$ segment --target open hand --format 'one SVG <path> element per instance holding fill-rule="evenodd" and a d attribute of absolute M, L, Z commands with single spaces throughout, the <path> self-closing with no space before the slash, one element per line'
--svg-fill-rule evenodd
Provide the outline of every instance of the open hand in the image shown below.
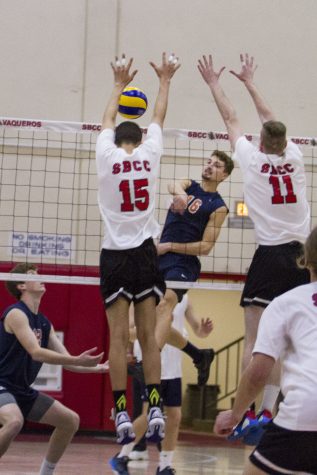
<path fill-rule="evenodd" d="M 97 348 L 98 347 L 94 347 L 84 352 L 78 356 L 77 357 L 76 365 L 79 366 L 90 367 L 94 367 L 100 362 L 103 357 L 104 353 L 103 352 L 96 355 L 92 355 L 92 353 L 96 352 Z"/>
<path fill-rule="evenodd" d="M 212 331 L 214 327 L 212 320 L 211 320 L 208 318 L 202 318 L 200 324 L 200 326 L 196 335 L 202 338 L 207 337 Z"/>
<path fill-rule="evenodd" d="M 127 63 L 125 55 L 126 54 L 122 54 L 122 58 L 115 57 L 115 63 L 110 62 L 114 75 L 114 80 L 116 84 L 123 88 L 127 86 L 133 79 L 137 73 L 137 69 L 130 73 L 130 69 L 132 65 L 133 59 L 132 57 Z"/>
<path fill-rule="evenodd" d="M 160 79 L 166 79 L 168 80 L 172 78 L 176 71 L 180 68 L 181 64 L 179 63 L 178 62 L 179 57 L 176 57 L 174 53 L 171 54 L 167 60 L 167 56 L 165 52 L 163 52 L 162 55 L 162 62 L 160 66 L 159 66 L 152 62 L 149 63 L 153 68 Z"/>
<path fill-rule="evenodd" d="M 213 55 L 209 54 L 208 59 L 204 54 L 202 58 L 198 60 L 198 69 L 202 76 L 205 81 L 208 85 L 214 84 L 219 81 L 218 80 L 225 68 L 225 66 L 224 66 L 217 72 L 214 70 L 212 56 Z"/>
<path fill-rule="evenodd" d="M 241 67 L 241 71 L 238 73 L 230 69 L 230 73 L 237 77 L 240 81 L 245 82 L 252 82 L 253 80 L 254 74 L 258 66 L 254 64 L 254 58 L 253 56 L 249 57 L 248 53 L 244 54 L 246 55 L 240 54 Z"/>

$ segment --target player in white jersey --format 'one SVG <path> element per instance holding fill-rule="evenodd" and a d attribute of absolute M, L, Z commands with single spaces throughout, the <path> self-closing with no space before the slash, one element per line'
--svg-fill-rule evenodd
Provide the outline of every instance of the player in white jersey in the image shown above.
<path fill-rule="evenodd" d="M 233 158 L 239 162 L 243 178 L 245 200 L 255 227 L 255 235 L 258 246 L 251 264 L 240 303 L 245 309 L 245 343 L 242 370 L 246 367 L 250 360 L 256 337 L 260 319 L 265 307 L 277 296 L 297 286 L 309 282 L 309 275 L 306 269 L 299 269 L 296 260 L 302 252 L 302 244 L 308 235 L 310 227 L 310 211 L 306 196 L 306 184 L 304 166 L 301 152 L 297 146 L 286 138 L 286 128 L 284 124 L 276 120 L 272 111 L 262 97 L 254 83 L 254 73 L 256 69 L 253 58 L 247 55 L 240 55 L 241 69 L 240 73 L 229 71 L 242 82 L 243 82 L 253 101 L 262 124 L 259 148 L 252 144 L 243 136 L 235 110 L 220 85 L 219 78 L 225 67 L 217 73 L 214 69 L 211 55 L 199 61 L 198 68 L 203 78 L 208 85 L 228 131 L 229 138 L 234 154 Z M 270 418 L 279 390 L 279 368 L 277 364 L 264 391 L 263 401 L 257 419 L 252 409 L 246 416 L 232 438 L 245 437 L 244 441 L 251 444 L 252 440 L 246 438 L 249 429 L 248 425 L 257 423 L 261 424 Z"/>
<path fill-rule="evenodd" d="M 317 315 L 317 228 L 314 228 L 307 240 L 305 246 L 305 264 L 311 274 L 311 283 L 297 287 L 276 298 L 266 309 L 262 316 L 252 359 L 242 376 L 232 410 L 223 412 L 216 418 L 215 431 L 220 435 L 228 434 L 239 420 L 248 406 L 262 390 L 276 361 L 280 358 L 282 365 L 281 389 L 284 399 L 280 404 L 275 420 L 268 424 L 258 445 L 252 453 L 244 472 L 245 475 L 259 475 L 264 473 L 281 475 L 292 474 L 317 474 Z"/>
<path fill-rule="evenodd" d="M 181 417 L 182 393 L 182 386 L 181 382 L 182 374 L 182 355 L 181 351 L 174 347 L 166 344 L 161 353 L 161 362 L 162 372 L 161 379 L 162 397 L 166 418 L 165 437 L 161 444 L 159 467 L 157 468 L 156 475 L 171 475 L 176 472 L 172 467 L 173 457 L 177 442 Z M 184 334 L 185 330 L 184 325 L 186 320 L 189 324 L 197 336 L 203 338 L 208 336 L 213 328 L 212 321 L 208 318 L 199 319 L 195 314 L 192 306 L 186 294 L 173 310 L 173 328 Z M 134 458 L 130 456 L 135 449 L 135 444 L 131 443 L 124 446 L 119 454 L 110 459 L 109 463 L 115 473 L 119 475 L 129 475 L 128 464 L 129 460 Z M 143 414 L 136 419 L 133 423 L 138 440 L 140 440 L 146 429 L 146 410 L 147 402 L 143 406 Z M 136 339 L 134 346 L 134 353 L 139 362 L 142 360 L 142 354 Z M 142 459 L 147 454 L 142 453 Z M 141 459 L 141 457 L 134 457 L 137 459 Z M 141 390 L 142 395 L 145 392 Z"/>
<path fill-rule="evenodd" d="M 154 334 L 156 315 L 156 305 L 166 289 L 159 272 L 157 254 L 153 239 L 159 232 L 159 226 L 154 219 L 155 199 L 155 190 L 162 150 L 162 129 L 167 109 L 170 81 L 176 71 L 180 66 L 174 56 L 167 61 L 165 52 L 160 66 L 150 63 L 159 79 L 159 89 L 146 139 L 142 142 L 142 131 L 137 124 L 127 121 L 115 127 L 119 98 L 125 88 L 133 79 L 138 71 L 131 71 L 132 59 L 127 62 L 124 54 L 112 64 L 114 78 L 114 86 L 103 116 L 101 132 L 97 140 L 96 151 L 99 208 L 105 225 L 105 234 L 100 259 L 101 291 L 106 310 L 110 334 L 109 364 L 111 381 L 115 405 L 117 438 L 118 443 L 124 444 L 134 439 L 132 424 L 126 410 L 127 362 L 126 357 L 129 338 L 129 305 L 132 300 L 135 304 L 135 317 L 137 332 L 144 356 L 144 370 L 149 402 L 148 429 L 147 436 L 149 440 L 158 441 L 164 436 L 164 421 L 159 407 L 160 395 L 160 355 Z"/>

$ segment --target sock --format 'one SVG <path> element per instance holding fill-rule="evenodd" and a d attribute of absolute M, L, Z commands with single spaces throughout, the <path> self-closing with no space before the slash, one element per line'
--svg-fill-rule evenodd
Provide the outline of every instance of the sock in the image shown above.
<path fill-rule="evenodd" d="M 280 391 L 280 387 L 275 385 L 267 385 L 264 387 L 262 403 L 261 402 L 260 411 L 265 410 L 269 410 L 272 414 L 278 395 Z"/>
<path fill-rule="evenodd" d="M 188 341 L 184 348 L 181 350 L 191 357 L 195 364 L 200 362 L 202 357 L 200 349 L 193 345 Z"/>
<path fill-rule="evenodd" d="M 121 457 L 129 456 L 129 455 L 133 449 L 134 445 L 135 445 L 134 442 L 132 442 L 128 444 L 122 446 L 120 453 L 118 454 L 118 458 L 123 458 Z"/>
<path fill-rule="evenodd" d="M 160 384 L 150 384 L 146 386 L 147 395 L 149 403 L 149 407 L 151 408 L 155 406 L 160 406 L 161 397 L 160 396 Z"/>
<path fill-rule="evenodd" d="M 117 391 L 113 391 L 113 395 L 115 406 L 116 413 L 127 410 L 126 409 L 127 404 L 126 397 L 126 390 L 115 390 Z"/>
<path fill-rule="evenodd" d="M 162 451 L 160 452 L 159 465 L 159 470 L 162 471 L 167 467 L 171 467 L 174 453 L 174 451 Z"/>
<path fill-rule="evenodd" d="M 56 465 L 56 463 L 52 463 L 47 461 L 45 458 L 40 469 L 39 475 L 53 475 Z"/>

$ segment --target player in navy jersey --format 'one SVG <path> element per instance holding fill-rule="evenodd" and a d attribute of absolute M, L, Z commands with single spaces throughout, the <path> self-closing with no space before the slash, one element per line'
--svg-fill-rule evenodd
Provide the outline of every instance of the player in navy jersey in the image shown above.
<path fill-rule="evenodd" d="M 126 409 L 127 364 L 126 357 L 129 339 L 129 305 L 132 300 L 135 305 L 135 318 L 138 337 L 144 357 L 144 372 L 149 402 L 149 409 L 147 439 L 156 442 L 164 437 L 164 420 L 159 406 L 160 400 L 160 354 L 155 338 L 156 305 L 165 292 L 165 284 L 159 271 L 157 253 L 153 239 L 159 235 L 159 226 L 155 219 L 155 192 L 163 148 L 162 129 L 167 109 L 171 79 L 180 66 L 173 54 L 168 59 L 163 52 L 161 66 L 150 63 L 159 79 L 159 89 L 154 107 L 151 123 L 148 128 L 146 137 L 142 143 L 142 131 L 136 123 L 126 121 L 115 127 L 119 99 L 124 89 L 133 79 L 137 71 L 131 71 L 132 59 L 126 62 L 124 55 L 113 64 L 114 86 L 103 116 L 102 129 L 96 143 L 96 157 L 98 181 L 98 202 L 105 229 L 100 259 L 101 291 L 106 311 L 110 334 L 109 364 L 111 381 L 116 414 L 115 421 L 118 443 L 123 444 L 130 442 L 135 438 L 131 421 Z"/>
<path fill-rule="evenodd" d="M 201 183 L 188 179 L 175 182 L 169 185 L 168 190 L 173 197 L 173 202 L 168 212 L 159 243 L 157 247 L 159 256 L 159 267 L 166 281 L 194 282 L 198 279 L 201 267 L 199 256 L 209 254 L 218 238 L 220 231 L 228 212 L 228 208 L 217 190 L 219 184 L 230 175 L 234 167 L 232 159 L 224 152 L 215 150 L 204 164 Z M 188 290 L 168 288 L 164 297 L 157 308 L 157 317 L 156 338 L 161 349 L 166 342 L 182 350 L 191 357 L 198 370 L 198 385 L 202 386 L 207 382 L 214 353 L 212 349 L 200 350 L 185 339 L 182 335 L 171 328 L 172 312 L 176 304 L 181 301 L 183 294 Z"/>
<path fill-rule="evenodd" d="M 53 327 L 49 320 L 38 311 L 41 299 L 45 292 L 45 284 L 35 281 L 17 282 L 9 281 L 5 284 L 9 292 L 17 299 L 17 303 L 10 306 L 5 310 L 0 319 L 0 426 L 0 458 L 5 453 L 12 441 L 20 431 L 25 420 L 33 421 L 50 425 L 55 428 L 50 440 L 48 450 L 38 475 L 52 475 L 58 462 L 79 426 L 79 416 L 74 412 L 49 396 L 39 392 L 31 387 L 43 363 L 62 365 L 69 370 L 77 372 L 105 373 L 108 369 L 106 364 L 99 364 L 103 354 L 93 355 L 97 348 L 89 349 L 78 356 L 71 355 L 57 337 Z M 28 263 L 15 266 L 11 272 L 20 273 L 37 274 L 36 267 Z"/>
<path fill-rule="evenodd" d="M 229 71 L 244 84 L 253 101 L 262 124 L 259 147 L 255 146 L 244 137 L 236 112 L 220 85 L 219 78 L 225 67 L 221 68 L 219 72 L 215 72 L 211 55 L 202 57 L 198 64 L 198 69 L 209 88 L 226 126 L 234 154 L 233 158 L 238 160 L 243 177 L 245 201 L 254 224 L 256 241 L 258 246 L 249 269 L 241 300 L 245 315 L 245 340 L 242 370 L 246 368 L 251 358 L 259 323 L 264 310 L 274 298 L 295 287 L 310 281 L 307 269 L 298 269 L 297 261 L 303 251 L 303 244 L 309 233 L 310 227 L 310 210 L 306 195 L 306 182 L 304 165 L 301 151 L 291 140 L 287 140 L 285 124 L 276 120 L 271 109 L 264 100 L 254 82 L 254 74 L 257 67 L 254 62 L 255 58 L 240 54 L 241 72 Z M 270 419 L 279 391 L 279 365 L 276 364 L 266 385 L 260 411 L 257 418 L 253 409 L 249 410 L 230 438 L 234 439 L 243 437 L 245 442 L 253 445 L 256 441 L 255 434 L 261 435 L 263 425 Z M 253 436 L 247 437 L 251 426 Z"/>

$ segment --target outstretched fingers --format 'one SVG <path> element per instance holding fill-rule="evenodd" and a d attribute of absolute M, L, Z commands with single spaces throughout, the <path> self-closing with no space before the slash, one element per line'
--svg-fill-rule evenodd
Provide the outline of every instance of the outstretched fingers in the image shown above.
<path fill-rule="evenodd" d="M 161 65 L 158 65 L 151 61 L 149 63 L 151 66 L 155 71 L 158 77 L 161 78 L 165 77 L 169 79 L 172 78 L 176 71 L 180 68 L 181 64 L 179 62 L 179 58 L 173 53 L 169 54 L 168 56 L 166 52 L 162 52 L 162 61 Z"/>

